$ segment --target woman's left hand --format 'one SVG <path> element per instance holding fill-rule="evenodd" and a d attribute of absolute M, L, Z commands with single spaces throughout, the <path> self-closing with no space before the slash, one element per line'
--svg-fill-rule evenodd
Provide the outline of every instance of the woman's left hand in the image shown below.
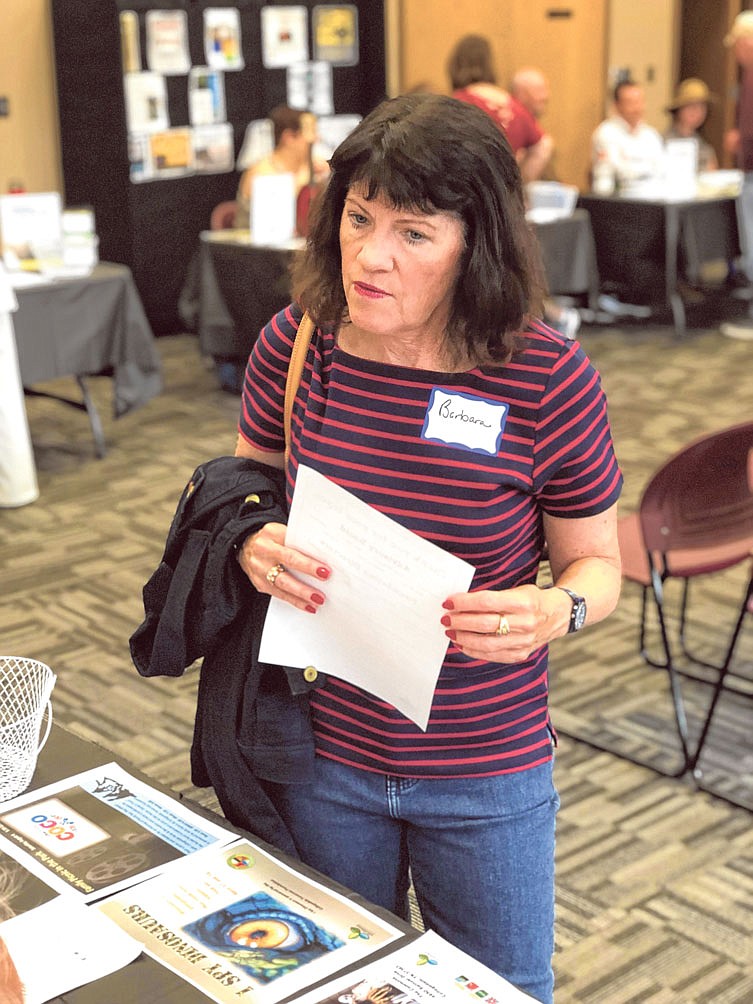
<path fill-rule="evenodd" d="M 534 585 L 524 585 L 510 589 L 497 591 L 486 590 L 452 595 L 444 605 L 447 612 L 441 619 L 446 634 L 457 647 L 470 657 L 508 664 L 518 663 L 556 636 L 566 632 L 568 620 L 566 615 L 568 600 L 564 603 L 554 594 L 559 591 L 541 589 Z"/>

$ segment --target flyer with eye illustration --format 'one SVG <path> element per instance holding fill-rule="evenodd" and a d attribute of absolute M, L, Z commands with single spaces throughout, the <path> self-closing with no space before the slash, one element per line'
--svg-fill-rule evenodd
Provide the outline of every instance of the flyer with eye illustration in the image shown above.
<path fill-rule="evenodd" d="M 146 952 L 220 1004 L 242 1000 L 261 1004 L 272 1004 L 330 977 L 346 967 L 360 964 L 363 959 L 404 935 L 400 930 L 351 898 L 347 898 L 281 862 L 247 840 L 207 850 L 174 865 L 163 874 L 98 903 L 96 907 L 142 944 Z"/>

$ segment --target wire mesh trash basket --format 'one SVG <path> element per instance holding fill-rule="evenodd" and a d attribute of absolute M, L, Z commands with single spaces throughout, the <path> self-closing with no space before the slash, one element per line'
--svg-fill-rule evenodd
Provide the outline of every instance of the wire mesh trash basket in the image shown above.
<path fill-rule="evenodd" d="M 51 694 L 57 677 L 48 666 L 40 662 L 22 657 L 0 656 L 0 803 L 24 792 L 31 782 L 39 753 L 47 741 L 52 723 Z M 46 726 L 41 736 L 42 724 L 46 713 Z"/>

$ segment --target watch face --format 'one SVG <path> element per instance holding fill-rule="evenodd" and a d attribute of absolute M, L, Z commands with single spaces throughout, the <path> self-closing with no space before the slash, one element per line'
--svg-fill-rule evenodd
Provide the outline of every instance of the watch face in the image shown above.
<path fill-rule="evenodd" d="M 582 599 L 575 602 L 572 614 L 573 630 L 579 630 L 584 624 L 586 616 L 586 602 Z"/>

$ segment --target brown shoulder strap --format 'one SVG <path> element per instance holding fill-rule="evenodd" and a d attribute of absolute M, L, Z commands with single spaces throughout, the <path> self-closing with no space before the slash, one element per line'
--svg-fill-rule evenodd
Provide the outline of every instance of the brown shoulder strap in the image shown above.
<path fill-rule="evenodd" d="M 315 326 L 307 311 L 303 316 L 298 328 L 292 352 L 287 376 L 285 392 L 284 407 L 285 455 L 286 464 L 290 445 L 292 407 L 299 385 L 308 349 Z"/>

